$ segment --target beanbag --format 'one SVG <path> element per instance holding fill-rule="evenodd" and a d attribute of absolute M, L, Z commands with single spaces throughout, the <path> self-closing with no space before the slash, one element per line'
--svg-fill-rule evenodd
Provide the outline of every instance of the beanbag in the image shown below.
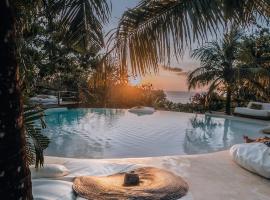
<path fill-rule="evenodd" d="M 250 171 L 260 175 L 266 178 L 270 178 L 270 148 L 266 145 L 262 143 L 249 143 L 247 144 L 238 144 L 231 147 L 230 152 L 231 156 L 232 156 L 234 161 L 242 167 Z"/>
<path fill-rule="evenodd" d="M 44 164 L 44 166 L 40 168 L 37 169 L 33 166 L 30 167 L 31 173 L 31 175 L 32 179 L 43 178 L 54 178 L 61 177 L 65 176 L 69 174 L 69 171 L 65 166 L 57 164 Z"/>

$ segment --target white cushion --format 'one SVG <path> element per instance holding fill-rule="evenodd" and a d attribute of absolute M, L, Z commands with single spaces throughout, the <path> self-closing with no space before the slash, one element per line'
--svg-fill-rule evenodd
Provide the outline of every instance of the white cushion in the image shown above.
<path fill-rule="evenodd" d="M 263 106 L 263 103 L 259 102 L 249 102 L 247 106 L 247 108 L 251 108 L 252 104 L 258 104 Z"/>
<path fill-rule="evenodd" d="M 262 110 L 266 110 L 270 111 L 270 103 L 266 103 L 256 102 L 249 102 L 249 105 L 248 103 L 247 108 L 251 108 L 251 105 L 254 104 L 258 104 L 262 105 Z"/>
<path fill-rule="evenodd" d="M 73 183 L 71 182 L 57 180 L 39 179 L 35 179 L 33 180 L 32 181 L 32 186 L 33 196 L 35 200 L 72 200 L 76 199 L 75 195 L 72 188 Z"/>
<path fill-rule="evenodd" d="M 31 175 L 32 179 L 41 178 L 54 178 L 61 177 L 65 176 L 69 174 L 69 171 L 65 166 L 57 164 L 44 164 L 44 166 L 38 169 L 37 169 L 33 166 L 30 167 L 31 173 Z"/>
<path fill-rule="evenodd" d="M 262 143 L 250 143 L 246 144 L 238 144 L 231 147 L 230 152 L 231 156 L 232 156 L 234 161 L 241 166 L 246 169 L 250 171 L 258 174 L 266 178 L 270 178 L 270 148 L 264 144 Z"/>

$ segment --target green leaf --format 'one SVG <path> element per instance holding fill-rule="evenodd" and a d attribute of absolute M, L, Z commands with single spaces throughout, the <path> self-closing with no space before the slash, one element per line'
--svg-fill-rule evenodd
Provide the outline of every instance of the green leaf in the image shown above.
<path fill-rule="evenodd" d="M 24 123 L 26 134 L 26 141 L 27 163 L 30 164 L 35 164 L 35 167 L 39 167 L 43 165 L 44 161 L 44 157 L 43 152 L 48 146 L 50 141 L 48 137 L 42 134 L 41 132 L 46 126 L 44 119 L 43 120 L 44 114 L 44 110 L 38 107 L 32 106 L 28 106 L 24 108 Z"/>

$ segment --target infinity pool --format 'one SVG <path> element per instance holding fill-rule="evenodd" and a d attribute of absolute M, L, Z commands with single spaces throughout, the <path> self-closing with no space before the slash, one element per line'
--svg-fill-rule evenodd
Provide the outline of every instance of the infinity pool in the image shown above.
<path fill-rule="evenodd" d="M 259 131 L 264 125 L 201 115 L 177 112 L 158 111 L 150 115 L 138 115 L 131 113 L 124 109 L 85 109 L 87 108 L 73 109 L 60 108 L 46 110 L 46 117 L 47 127 L 43 132 L 51 139 L 51 143 L 46 151 L 46 155 L 67 157 L 84 158 L 110 158 L 139 157 L 194 154 L 198 154 L 219 151 L 227 149 L 235 144 L 243 142 L 242 138 L 243 134 L 253 137 L 263 136 Z"/>

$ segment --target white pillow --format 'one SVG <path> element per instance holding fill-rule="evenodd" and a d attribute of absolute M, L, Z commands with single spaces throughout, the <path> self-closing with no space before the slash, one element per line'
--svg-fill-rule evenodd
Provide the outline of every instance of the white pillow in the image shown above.
<path fill-rule="evenodd" d="M 263 105 L 263 103 L 259 102 L 249 102 L 247 106 L 249 108 L 251 108 L 252 104 L 258 104 Z"/>
<path fill-rule="evenodd" d="M 69 171 L 65 166 L 57 164 L 44 164 L 44 166 L 40 168 L 36 169 L 34 166 L 30 166 L 31 174 L 32 179 L 41 178 L 54 178 L 61 177 L 65 176 L 69 174 Z"/>
<path fill-rule="evenodd" d="M 71 182 L 57 180 L 39 179 L 36 179 L 32 180 L 32 186 L 33 196 L 35 200 L 75 200 L 76 198 L 72 188 L 73 183 Z"/>
<path fill-rule="evenodd" d="M 270 178 L 270 148 L 264 144 L 262 143 L 249 143 L 247 144 L 238 144 L 231 147 L 230 152 L 231 155 L 236 163 L 248 170 L 258 174 L 266 178 Z"/>

